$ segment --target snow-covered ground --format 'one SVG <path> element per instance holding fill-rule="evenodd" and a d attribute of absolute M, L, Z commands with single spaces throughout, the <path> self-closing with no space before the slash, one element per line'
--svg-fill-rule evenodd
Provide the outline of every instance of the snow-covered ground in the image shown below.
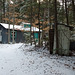
<path fill-rule="evenodd" d="M 23 46 L 21 47 L 22 44 L 20 43 L 18 44 L 9 44 L 11 45 L 7 44 L 0 44 L 0 75 L 75 75 L 75 57 L 69 57 L 63 56 L 63 57 L 55 55 L 50 55 L 48 51 L 47 50 L 43 50 L 43 52 L 41 49 L 37 50 L 35 50 L 34 51 L 33 46 Z"/>

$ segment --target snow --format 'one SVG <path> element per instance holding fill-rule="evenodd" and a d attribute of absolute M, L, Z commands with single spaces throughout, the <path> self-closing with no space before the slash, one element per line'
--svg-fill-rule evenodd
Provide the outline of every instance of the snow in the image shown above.
<path fill-rule="evenodd" d="M 34 46 L 26 45 L 25 45 L 21 43 L 17 44 L 0 44 L 0 75 L 75 75 L 75 57 L 71 56 L 73 57 L 67 56 L 67 57 L 65 56 L 61 56 L 63 57 L 56 55 L 51 55 L 48 53 L 50 52 L 45 49 L 44 51 L 42 48 L 38 49 L 35 50 Z"/>
<path fill-rule="evenodd" d="M 35 27 L 31 27 L 31 31 L 34 31 L 39 32 L 39 29 Z M 25 28 L 25 31 L 30 31 L 30 28 Z M 40 31 L 42 31 L 41 29 Z"/>
<path fill-rule="evenodd" d="M 14 25 L 14 29 L 17 30 L 19 30 L 30 31 L 30 28 L 25 28 L 22 26 L 18 25 Z M 9 24 L 1 23 L 0 23 L 4 28 L 9 29 Z M 31 27 L 31 31 L 39 32 L 39 29 L 35 27 Z M 10 29 L 13 29 L 13 25 L 10 24 Z M 26 24 L 28 24 L 27 22 Z M 42 31 L 41 29 L 40 31 Z"/>
<path fill-rule="evenodd" d="M 10 0 L 10 4 L 11 4 L 15 3 L 11 0 Z"/>
<path fill-rule="evenodd" d="M 14 29 L 17 30 L 23 30 L 22 26 L 16 25 L 14 25 Z M 9 29 L 9 24 L 1 23 L 0 23 L 4 28 Z M 10 29 L 13 29 L 13 25 L 10 24 Z"/>
<path fill-rule="evenodd" d="M 22 24 L 29 24 L 31 23 L 22 22 Z"/>

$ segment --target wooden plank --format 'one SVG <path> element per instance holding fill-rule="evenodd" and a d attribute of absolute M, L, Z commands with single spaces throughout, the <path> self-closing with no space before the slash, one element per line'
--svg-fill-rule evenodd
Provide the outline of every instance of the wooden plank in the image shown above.
<path fill-rule="evenodd" d="M 50 29 L 49 32 L 49 45 L 50 49 L 49 47 L 50 53 L 51 54 L 53 54 L 53 50 L 54 38 L 54 29 Z"/>

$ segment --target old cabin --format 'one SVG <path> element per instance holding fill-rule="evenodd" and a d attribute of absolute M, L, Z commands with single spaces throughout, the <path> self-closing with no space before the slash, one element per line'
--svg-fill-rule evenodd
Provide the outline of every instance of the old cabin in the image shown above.
<path fill-rule="evenodd" d="M 0 24 L 0 43 L 8 43 L 8 34 L 9 24 L 1 23 Z M 23 35 L 24 32 L 23 31 L 22 27 L 18 25 L 14 25 L 14 38 L 16 43 L 23 42 L 25 41 L 25 39 Z M 12 35 L 13 31 L 12 33 L 13 29 L 13 25 L 10 25 L 10 42 L 12 42 Z"/>
<path fill-rule="evenodd" d="M 37 27 L 33 27 L 32 25 L 32 28 L 30 23 L 28 23 L 22 22 L 21 25 L 25 30 L 26 33 L 29 34 L 30 34 L 30 28 L 31 26 L 32 37 L 37 41 L 38 41 L 39 35 L 39 29 Z M 43 30 L 40 30 L 40 34 L 42 31 Z"/>

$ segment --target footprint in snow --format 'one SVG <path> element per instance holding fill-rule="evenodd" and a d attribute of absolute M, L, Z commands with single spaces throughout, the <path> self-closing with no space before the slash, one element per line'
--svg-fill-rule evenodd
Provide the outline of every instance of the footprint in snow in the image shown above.
<path fill-rule="evenodd" d="M 3 67 L 0 68 L 3 69 Z"/>
<path fill-rule="evenodd" d="M 11 72 L 15 71 L 13 70 L 9 71 Z"/>

